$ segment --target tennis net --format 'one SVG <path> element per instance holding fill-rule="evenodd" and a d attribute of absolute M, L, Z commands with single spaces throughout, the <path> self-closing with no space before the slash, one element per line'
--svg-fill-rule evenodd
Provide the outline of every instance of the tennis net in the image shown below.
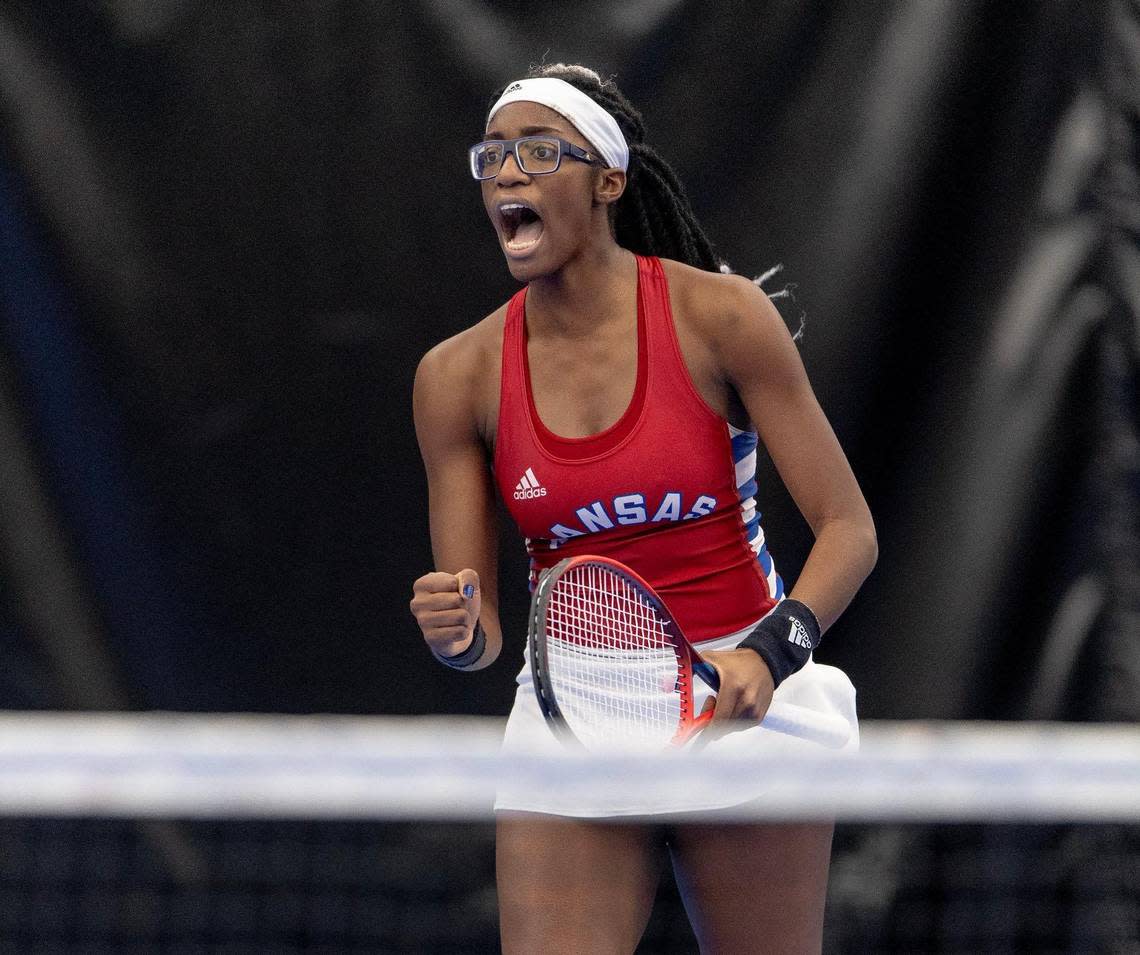
<path fill-rule="evenodd" d="M 497 783 L 511 774 L 535 786 L 577 787 L 584 795 L 670 785 L 660 761 L 635 752 L 506 760 L 497 751 L 502 725 L 495 720 L 94 714 L 0 714 L 0 950 L 47 952 L 476 952 L 497 950 L 491 804 Z M 728 821 L 837 817 L 825 945 L 827 952 L 1140 952 L 1140 727 L 1090 725 L 885 723 L 865 725 L 858 758 L 824 753 L 766 765 L 771 784 L 763 803 L 717 815 Z M 680 899 L 665 877 L 639 953 L 695 951 Z M 708 752 L 686 786 L 756 769 Z"/>

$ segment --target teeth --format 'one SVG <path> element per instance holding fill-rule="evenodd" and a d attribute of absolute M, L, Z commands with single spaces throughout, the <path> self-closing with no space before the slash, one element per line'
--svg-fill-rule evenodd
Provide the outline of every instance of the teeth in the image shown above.
<path fill-rule="evenodd" d="M 515 201 L 509 201 L 501 203 L 497 208 L 506 248 L 512 253 L 524 253 L 536 245 L 540 241 L 542 233 L 541 219 L 533 207 L 527 203 Z M 532 215 L 535 219 L 524 226 L 524 211 Z M 520 236 L 520 231 L 527 238 Z"/>

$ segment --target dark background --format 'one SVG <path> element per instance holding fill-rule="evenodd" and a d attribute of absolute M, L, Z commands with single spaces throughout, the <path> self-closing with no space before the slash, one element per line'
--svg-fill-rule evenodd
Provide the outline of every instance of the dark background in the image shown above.
<path fill-rule="evenodd" d="M 1140 707 L 1137 414 L 1138 252 L 1136 3 L 808 0 L 705 4 L 683 0 L 565 4 L 431 0 L 404 3 L 4 0 L 0 15 L 0 706 L 504 714 L 521 654 L 526 589 L 520 543 L 507 528 L 501 590 L 514 642 L 496 668 L 472 677 L 434 665 L 407 610 L 412 579 L 431 568 L 422 470 L 411 429 L 410 391 L 419 355 L 496 307 L 515 290 L 463 163 L 493 89 L 539 61 L 581 61 L 616 79 L 647 117 L 651 139 L 676 167 L 709 234 L 735 270 L 755 275 L 779 262 L 796 292 L 788 324 L 807 314 L 802 356 L 878 520 L 880 565 L 819 655 L 850 672 L 865 717 L 1135 718 Z M 766 464 L 760 502 L 776 562 L 790 583 L 811 545 L 807 529 Z"/>
<path fill-rule="evenodd" d="M 648 119 L 651 140 L 676 167 L 709 234 L 736 271 L 755 276 L 779 262 L 797 298 L 780 303 L 790 327 L 807 317 L 802 357 L 877 517 L 880 565 L 818 655 L 852 675 L 864 717 L 1135 720 L 1140 713 L 1140 176 L 1140 0 L 632 0 L 628 3 L 448 0 L 0 0 L 0 709 L 144 709 L 506 714 L 521 653 L 526 590 L 521 541 L 504 532 L 503 607 L 514 644 L 490 671 L 455 674 L 433 663 L 406 608 L 412 580 L 431 567 L 423 475 L 412 432 L 410 398 L 415 363 L 430 346 L 481 318 L 515 290 L 464 164 L 492 91 L 539 61 L 579 61 L 615 78 Z M 493 952 L 497 948 L 492 827 L 369 823 L 0 819 L 0 944 L 14 951 Z M 840 826 L 833 855 L 824 948 L 830 952 L 1134 952 L 1140 831 L 1127 826 Z M 790 585 L 811 545 L 808 530 L 765 462 L 759 500 L 772 553 Z M 666 878 L 640 953 L 693 951 L 680 899 Z"/>

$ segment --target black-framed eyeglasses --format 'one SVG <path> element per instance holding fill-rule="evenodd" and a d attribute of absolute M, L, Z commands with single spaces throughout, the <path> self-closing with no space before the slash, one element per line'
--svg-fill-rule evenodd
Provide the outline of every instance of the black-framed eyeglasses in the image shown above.
<path fill-rule="evenodd" d="M 469 148 L 470 171 L 476 180 L 492 179 L 498 174 L 507 155 L 513 154 L 519 169 L 529 175 L 541 175 L 556 172 L 564 156 L 587 163 L 598 163 L 600 158 L 580 147 L 560 138 L 551 136 L 528 136 L 510 140 L 492 140 L 481 142 Z"/>

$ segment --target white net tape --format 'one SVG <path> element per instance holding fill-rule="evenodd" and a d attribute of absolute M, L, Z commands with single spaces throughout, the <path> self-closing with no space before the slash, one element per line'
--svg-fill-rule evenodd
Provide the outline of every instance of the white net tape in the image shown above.
<path fill-rule="evenodd" d="M 861 753 L 854 757 L 825 750 L 774 759 L 682 752 L 662 757 L 629 751 L 504 757 L 500 753 L 501 721 L 477 718 L 380 718 L 146 714 L 9 714 L 0 715 L 0 816 L 76 816 L 353 819 L 489 819 L 496 786 L 507 778 L 538 788 L 552 786 L 590 800 L 598 793 L 647 796 L 683 785 L 697 790 L 762 772 L 768 782 L 762 802 L 718 813 L 719 817 L 782 819 L 833 817 L 848 821 L 1140 821 L 1140 728 L 1133 726 L 971 723 L 871 723 L 863 725 Z"/>

